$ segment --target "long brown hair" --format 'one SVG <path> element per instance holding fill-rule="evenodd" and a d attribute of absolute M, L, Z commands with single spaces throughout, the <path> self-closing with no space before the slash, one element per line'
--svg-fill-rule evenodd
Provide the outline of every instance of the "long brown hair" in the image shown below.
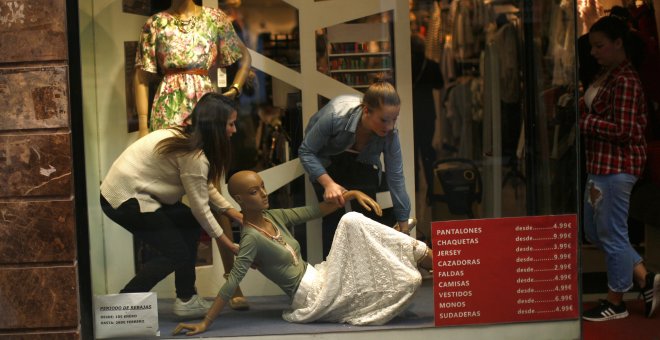
<path fill-rule="evenodd" d="M 208 177 L 210 183 L 219 183 L 220 178 L 228 171 L 231 159 L 231 151 L 229 137 L 226 131 L 227 123 L 232 113 L 236 111 L 236 104 L 229 98 L 217 93 L 210 92 L 202 96 L 187 119 L 188 125 L 172 128 L 177 131 L 175 136 L 164 139 L 156 145 L 156 151 L 164 155 L 176 153 L 186 154 L 190 153 L 199 154 L 203 152 L 209 163 L 209 170 Z"/>

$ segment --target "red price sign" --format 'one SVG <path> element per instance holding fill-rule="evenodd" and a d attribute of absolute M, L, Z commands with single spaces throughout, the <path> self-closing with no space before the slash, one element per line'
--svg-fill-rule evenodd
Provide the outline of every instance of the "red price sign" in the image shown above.
<path fill-rule="evenodd" d="M 578 318 L 578 304 L 577 219 L 575 214 L 574 215 L 543 216 L 434 222 L 432 226 L 435 320 L 436 326 L 571 319 Z"/>

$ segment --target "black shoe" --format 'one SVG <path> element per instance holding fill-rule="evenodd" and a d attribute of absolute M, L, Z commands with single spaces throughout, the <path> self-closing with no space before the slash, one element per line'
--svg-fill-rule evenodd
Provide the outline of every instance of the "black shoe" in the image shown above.
<path fill-rule="evenodd" d="M 645 306 L 645 317 L 650 318 L 660 303 L 660 275 L 652 272 L 648 272 L 645 279 L 645 286 L 641 293 Z"/>
<path fill-rule="evenodd" d="M 599 300 L 599 305 L 595 307 L 584 312 L 582 318 L 585 320 L 598 322 L 624 318 L 628 316 L 629 314 L 626 308 L 625 303 L 621 302 L 621 304 L 617 306 L 613 304 L 606 300 Z"/>

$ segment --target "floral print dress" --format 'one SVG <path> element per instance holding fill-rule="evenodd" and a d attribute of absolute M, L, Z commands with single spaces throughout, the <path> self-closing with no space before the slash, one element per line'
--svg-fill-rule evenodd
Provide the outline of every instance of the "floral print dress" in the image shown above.
<path fill-rule="evenodd" d="M 184 72 L 193 70 L 200 74 L 202 70 L 209 70 L 219 57 L 217 64 L 222 67 L 230 65 L 242 57 L 239 38 L 234 30 L 230 20 L 226 14 L 217 9 L 202 7 L 201 12 L 189 20 L 183 21 L 166 12 L 157 13 L 148 19 L 142 29 L 139 46 L 136 55 L 136 67 L 150 73 L 160 72 L 165 74 L 156 91 L 150 117 L 150 130 L 154 130 L 181 125 L 188 116 L 199 99 L 205 93 L 217 90 L 206 72 L 204 75 Z"/>

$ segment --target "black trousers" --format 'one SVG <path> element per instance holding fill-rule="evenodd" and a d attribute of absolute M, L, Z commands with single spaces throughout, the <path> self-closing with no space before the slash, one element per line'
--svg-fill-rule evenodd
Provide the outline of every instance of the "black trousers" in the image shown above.
<path fill-rule="evenodd" d="M 121 291 L 121 293 L 148 292 L 159 282 L 171 273 L 175 272 L 175 285 L 177 298 L 187 299 L 196 294 L 195 283 L 196 278 L 195 267 L 197 248 L 201 228 L 188 206 L 180 202 L 172 205 L 165 205 L 153 212 L 140 212 L 138 201 L 134 198 L 127 200 L 115 210 L 102 195 L 100 199 L 102 209 L 109 218 L 130 232 L 137 238 L 154 248 L 157 252 L 156 256 L 151 257 Z M 126 245 L 115 245 L 120 248 Z"/>
<path fill-rule="evenodd" d="M 348 190 L 358 190 L 375 199 L 376 193 L 389 190 L 384 178 L 385 174 L 382 174 L 383 180 L 379 184 L 378 171 L 373 165 L 362 163 L 356 161 L 357 154 L 350 152 L 345 152 L 331 157 L 332 164 L 326 168 L 327 173 L 334 181 Z M 323 218 L 322 227 L 323 258 L 325 259 L 329 253 L 337 226 L 341 218 L 345 213 L 345 209 L 339 209 Z M 387 209 L 383 210 L 383 216 L 379 217 L 375 213 L 367 211 L 356 201 L 350 201 L 352 211 L 359 212 L 370 218 L 388 226 L 393 226 L 396 222 L 391 209 Z M 316 194 L 319 201 L 323 201 L 324 187 L 317 182 L 313 182 L 313 186 Z"/>

